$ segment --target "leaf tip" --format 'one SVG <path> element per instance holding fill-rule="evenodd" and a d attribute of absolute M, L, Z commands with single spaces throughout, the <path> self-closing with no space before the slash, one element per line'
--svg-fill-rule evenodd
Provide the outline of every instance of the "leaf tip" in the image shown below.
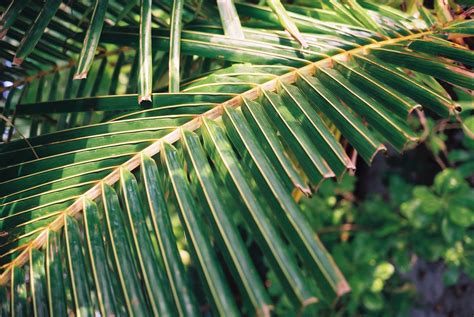
<path fill-rule="evenodd" d="M 312 193 L 311 189 L 307 186 L 304 186 L 300 184 L 298 184 L 297 183 L 296 188 L 307 197 L 311 197 Z"/>
<path fill-rule="evenodd" d="M 353 160 L 349 159 L 347 159 L 346 164 L 346 169 L 350 172 L 355 172 L 356 168 L 356 166 Z"/>
<path fill-rule="evenodd" d="M 142 95 L 138 97 L 138 100 L 139 104 L 146 103 L 151 103 L 152 99 L 151 94 L 146 94 L 148 95 Z"/>
<path fill-rule="evenodd" d="M 265 304 L 258 308 L 257 308 L 256 312 L 256 316 L 270 317 L 271 316 L 271 312 L 274 310 L 274 306 L 272 305 Z"/>
<path fill-rule="evenodd" d="M 333 178 L 337 176 L 336 175 L 333 170 L 329 170 L 323 174 L 323 179 Z"/>
<path fill-rule="evenodd" d="M 316 297 L 312 296 L 304 300 L 302 303 L 301 311 L 304 311 L 304 308 L 309 307 L 307 306 L 313 305 L 319 302 L 319 299 Z"/>
<path fill-rule="evenodd" d="M 74 79 L 83 79 L 87 78 L 87 76 L 88 72 L 87 71 L 80 73 L 76 73 L 73 78 Z"/>
<path fill-rule="evenodd" d="M 343 279 L 338 283 L 337 288 L 337 293 L 336 293 L 338 297 L 340 297 L 345 294 L 350 292 L 351 290 L 350 286 L 349 285 L 345 279 Z"/>
<path fill-rule="evenodd" d="M 304 37 L 301 36 L 298 40 L 300 43 L 303 49 L 308 49 L 309 47 L 309 45 L 304 38 Z"/>
<path fill-rule="evenodd" d="M 369 164 L 369 166 L 371 165 L 375 157 L 381 152 L 385 154 L 387 153 L 387 149 L 385 145 L 384 144 L 380 144 L 375 150 L 372 154 L 367 163 Z"/>

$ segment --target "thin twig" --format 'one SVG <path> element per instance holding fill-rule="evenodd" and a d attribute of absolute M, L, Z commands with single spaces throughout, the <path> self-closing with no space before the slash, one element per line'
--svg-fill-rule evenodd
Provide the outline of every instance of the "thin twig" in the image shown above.
<path fill-rule="evenodd" d="M 2 114 L 0 114 L 0 119 L 4 120 L 4 121 L 16 130 L 22 139 L 26 142 L 28 146 L 32 151 L 36 158 L 38 159 L 40 158 L 29 141 L 19 130 L 14 124 L 13 122 L 12 122 L 6 117 Z"/>
<path fill-rule="evenodd" d="M 331 226 L 322 228 L 316 232 L 319 234 L 323 234 L 339 232 L 350 232 L 357 231 L 361 231 L 365 230 L 361 228 L 358 225 L 350 223 L 346 223 L 339 226 Z"/>
<path fill-rule="evenodd" d="M 446 165 L 443 161 L 440 156 L 433 154 L 433 156 L 436 162 L 440 167 L 443 171 L 444 170 L 448 167 Z"/>
<path fill-rule="evenodd" d="M 60 66 L 56 65 L 48 70 L 42 70 L 31 76 L 27 76 L 19 80 L 16 80 L 12 85 L 4 87 L 0 87 L 0 93 L 3 93 L 5 91 L 10 90 L 17 87 L 32 81 L 35 79 L 39 78 L 61 71 L 65 70 L 70 68 L 76 64 L 76 60 L 70 60 L 67 64 Z M 118 54 L 126 51 L 133 49 L 129 47 L 123 47 L 116 50 L 102 52 L 96 55 L 94 59 L 98 59 Z"/>
<path fill-rule="evenodd" d="M 354 168 L 357 164 L 358 153 L 357 150 L 355 148 L 353 148 L 351 156 L 351 163 L 352 161 Z M 353 176 L 355 175 L 355 167 L 354 169 L 350 169 L 349 172 L 350 175 Z"/>
<path fill-rule="evenodd" d="M 419 121 L 423 129 L 423 131 L 420 137 L 419 143 L 420 141 L 420 143 L 424 142 L 429 135 L 429 128 L 427 122 L 426 117 L 423 111 L 418 109 L 415 109 L 415 111 L 419 118 Z"/>

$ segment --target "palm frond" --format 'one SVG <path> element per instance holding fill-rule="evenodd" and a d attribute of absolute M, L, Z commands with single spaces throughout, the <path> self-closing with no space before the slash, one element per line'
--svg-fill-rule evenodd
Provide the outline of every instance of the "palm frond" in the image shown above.
<path fill-rule="evenodd" d="M 356 168 L 348 153 L 353 149 L 368 163 L 389 144 L 400 152 L 419 138 L 407 122 L 408 115 L 422 107 L 434 115 L 448 117 L 461 107 L 442 90 L 435 78 L 466 90 L 473 90 L 473 52 L 448 41 L 449 36 L 471 35 L 474 29 L 471 21 L 455 21 L 435 28 L 392 9 L 365 1 L 349 1 L 349 7 L 336 1 L 317 2 L 318 7 L 287 6 L 289 16 L 308 44 L 307 49 L 283 30 L 278 16 L 269 7 L 235 3 L 243 24 L 244 39 L 225 36 L 215 6 L 175 0 L 156 3 L 162 16 L 152 13 L 151 24 L 139 22 L 139 6 L 119 6 L 112 0 L 103 14 L 106 19 L 121 21 L 126 25 L 104 26 L 96 19 L 84 24 L 91 12 L 80 2 L 62 6 L 48 25 L 48 30 L 19 69 L 7 67 L 4 75 L 15 80 L 4 114 L 34 119 L 38 136 L 6 143 L 0 147 L 0 207 L 0 292 L 9 294 L 9 313 L 32 311 L 36 314 L 129 314 L 198 315 L 202 300 L 201 289 L 216 315 L 270 314 L 272 301 L 248 241 L 264 256 L 267 269 L 277 276 L 295 310 L 309 310 L 320 301 L 332 301 L 350 290 L 348 283 L 297 206 L 293 193 L 311 194 L 324 181 Z M 3 58 L 13 58 L 30 15 L 20 16 L 12 11 L 4 46 Z M 152 93 L 151 103 L 137 103 L 137 98 L 151 91 L 140 86 L 150 81 L 142 68 L 153 59 L 153 81 L 173 82 Z M 199 276 L 199 285 L 193 284 L 179 251 L 188 250 Z M 86 53 L 77 53 L 85 33 L 101 33 L 96 60 L 94 41 L 86 39 Z M 62 43 L 62 64 L 48 63 L 44 49 L 59 51 L 56 43 Z M 87 80 L 73 81 L 74 72 L 82 73 L 92 64 Z M 177 245 L 176 227 L 185 232 L 185 246 Z M 154 56 L 144 46 L 151 39 Z M 72 56 L 88 63 L 69 62 Z M 124 73 L 129 84 L 119 83 Z M 352 147 L 343 146 L 341 135 Z"/>

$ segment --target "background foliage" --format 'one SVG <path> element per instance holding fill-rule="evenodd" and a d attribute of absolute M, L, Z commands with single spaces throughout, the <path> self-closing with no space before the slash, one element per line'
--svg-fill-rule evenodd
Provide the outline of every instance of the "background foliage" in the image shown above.
<path fill-rule="evenodd" d="M 302 199 L 301 204 L 311 220 L 314 227 L 347 276 L 352 289 L 351 295 L 334 311 L 330 308 L 322 313 L 329 316 L 354 315 L 371 316 L 470 316 L 474 310 L 472 299 L 474 292 L 474 209 L 473 168 L 474 140 L 465 135 L 457 123 L 453 123 L 449 130 L 439 130 L 439 125 L 446 127 L 446 123 L 430 121 L 431 133 L 426 143 L 400 157 L 393 154 L 386 158 L 379 158 L 369 172 L 371 177 L 364 185 L 353 176 L 346 176 L 340 184 L 324 183 L 317 196 L 311 199 Z M 444 148 L 443 165 L 439 165 L 440 148 Z M 363 167 L 358 167 L 361 171 L 361 176 L 366 175 Z M 281 303 L 280 310 L 286 307 Z M 438 130 L 434 128 L 438 123 Z"/>

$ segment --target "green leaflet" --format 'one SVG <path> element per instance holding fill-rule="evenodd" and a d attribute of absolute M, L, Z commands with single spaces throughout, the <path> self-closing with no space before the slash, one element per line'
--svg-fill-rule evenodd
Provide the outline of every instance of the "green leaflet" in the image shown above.
<path fill-rule="evenodd" d="M 246 206 L 245 211 L 249 212 L 245 218 L 255 234 L 261 248 L 264 249 L 273 270 L 277 273 L 283 284 L 287 289 L 289 298 L 296 307 L 302 307 L 316 303 L 317 299 L 304 281 L 304 279 L 294 260 L 290 255 L 279 235 L 252 189 L 223 131 L 215 122 L 204 120 L 203 132 L 204 146 L 210 155 L 216 167 L 223 182 L 229 184 L 231 192 L 241 199 Z"/>
<path fill-rule="evenodd" d="M 67 259 L 67 263 L 71 280 L 73 301 L 75 306 L 75 312 L 77 316 L 89 316 L 93 314 L 94 308 L 90 294 L 89 282 L 87 269 L 80 239 L 80 229 L 77 220 L 69 216 L 64 216 L 64 220 L 65 224 L 64 229 Z"/>
<path fill-rule="evenodd" d="M 91 96 L 95 96 L 98 94 L 99 90 L 104 78 L 104 74 L 108 64 L 108 60 L 106 56 L 100 61 L 100 65 L 96 75 L 90 94 Z M 49 98 L 49 100 L 54 100 L 51 98 Z"/>
<path fill-rule="evenodd" d="M 164 195 L 161 187 L 159 174 L 154 160 L 147 156 L 143 155 L 141 167 L 141 179 L 144 184 L 142 189 L 149 208 L 151 221 L 152 222 L 155 234 L 158 238 L 161 253 L 175 303 L 179 314 L 185 316 L 198 316 L 199 314 L 195 297 L 191 290 L 187 276 L 176 245 L 176 239 L 173 232 L 170 218 Z"/>
<path fill-rule="evenodd" d="M 35 316 L 48 316 L 48 310 L 46 288 L 45 263 L 45 258 L 43 252 L 37 250 L 31 249 L 30 252 L 30 283 L 31 291 L 33 302 L 33 310 Z"/>
<path fill-rule="evenodd" d="M 28 1 L 20 0 L 13 0 L 3 13 L 0 22 L 0 40 L 4 38 L 7 32 L 10 27 L 15 21 L 17 17 L 28 3 Z"/>
<path fill-rule="evenodd" d="M 287 146 L 290 148 L 297 157 L 303 169 L 308 176 L 313 186 L 317 187 L 323 180 L 334 176 L 334 173 L 314 145 L 287 108 L 283 104 L 281 97 L 273 92 L 264 91 L 264 97 L 263 104 L 267 114 L 272 119 Z"/>
<path fill-rule="evenodd" d="M 107 8 L 108 0 L 96 0 L 93 13 L 91 19 L 91 23 L 90 23 L 84 39 L 83 47 L 80 55 L 76 72 L 74 78 L 77 79 L 83 79 L 87 77 L 87 74 L 92 64 L 95 54 L 96 49 L 98 45 L 104 21 L 105 15 Z"/>
<path fill-rule="evenodd" d="M 13 63 L 19 66 L 23 61 L 32 51 L 40 39 L 44 31 L 48 24 L 55 14 L 61 4 L 61 0 L 47 0 L 44 6 L 36 19 L 33 23 L 26 36 L 24 36 L 17 50 L 14 58 Z"/>
<path fill-rule="evenodd" d="M 278 215 L 280 223 L 288 238 L 297 248 L 306 263 L 308 268 L 311 268 L 312 272 L 320 281 L 320 289 L 329 296 L 329 301 L 335 297 L 343 294 L 349 290 L 347 283 L 335 265 L 333 260 L 328 256 L 326 251 L 317 237 L 315 239 L 313 231 L 309 226 L 307 221 L 302 216 L 297 205 L 273 169 L 264 152 L 260 150 L 257 141 L 239 111 L 231 108 L 226 108 L 223 118 L 224 124 L 232 142 L 239 150 L 241 157 L 250 155 L 252 161 L 256 168 L 255 170 L 257 182 L 264 193 L 268 195 L 270 205 L 274 206 L 273 211 L 280 212 Z M 273 193 L 273 198 L 271 196 L 269 192 Z"/>
<path fill-rule="evenodd" d="M 31 315 L 30 307 L 27 303 L 27 298 L 28 296 L 27 291 L 24 271 L 14 265 L 11 270 L 11 281 L 10 298 L 11 302 L 10 309 L 12 316 L 27 316 Z"/>
<path fill-rule="evenodd" d="M 199 196 L 203 204 L 208 205 L 210 217 L 213 221 L 217 235 L 221 237 L 221 246 L 222 250 L 227 250 L 228 264 L 234 267 L 234 271 L 235 280 L 238 281 L 242 290 L 249 298 L 251 304 L 257 314 L 268 314 L 271 305 L 271 301 L 260 279 L 247 251 L 244 243 L 241 238 L 237 228 L 233 223 L 228 211 L 228 207 L 218 192 L 217 184 L 207 159 L 206 155 L 197 135 L 191 132 L 186 131 L 182 131 L 183 144 L 187 159 L 196 175 L 196 182 L 200 192 Z"/>
<path fill-rule="evenodd" d="M 327 89 L 323 85 L 317 78 L 301 75 L 297 81 L 297 85 L 306 95 L 308 100 L 311 100 L 313 105 L 327 116 L 351 143 L 366 162 L 370 163 L 378 152 L 385 149 L 382 143 L 376 139 L 370 131 L 362 124 L 361 120 L 348 111 L 346 107 Z"/>
<path fill-rule="evenodd" d="M 184 0 L 173 0 L 173 9 L 172 9 L 170 34 L 169 49 L 169 92 L 173 93 L 175 92 L 179 92 L 180 88 L 180 68 L 181 40 L 182 18 Z"/>
<path fill-rule="evenodd" d="M 116 300 L 115 290 L 110 277 L 111 273 L 109 269 L 107 261 L 104 261 L 106 254 L 102 233 L 100 226 L 99 213 L 97 206 L 93 201 L 85 200 L 83 209 L 84 211 L 84 219 L 85 233 L 89 254 L 89 258 L 91 262 L 91 267 L 97 292 L 97 300 L 101 314 L 105 316 L 110 315 L 118 315 L 118 310 Z"/>
<path fill-rule="evenodd" d="M 303 48 L 307 48 L 308 45 L 302 34 L 300 32 L 297 27 L 288 14 L 286 10 L 280 1 L 281 0 L 267 0 L 266 2 L 273 11 L 277 16 L 279 21 L 284 28 L 300 43 Z"/>
<path fill-rule="evenodd" d="M 437 20 L 435 16 L 431 13 L 429 9 L 424 7 L 420 7 L 422 8 L 419 10 L 421 18 L 425 21 L 427 25 L 431 27 L 437 24 Z"/>
<path fill-rule="evenodd" d="M 116 93 L 119 80 L 120 72 L 125 59 L 125 54 L 121 51 L 117 59 L 116 64 L 113 71 L 111 79 L 108 93 L 110 94 L 108 95 L 113 95 Z"/>
<path fill-rule="evenodd" d="M 421 108 L 421 105 L 407 97 L 396 93 L 391 87 L 378 80 L 352 63 L 336 63 L 336 69 L 343 74 L 346 79 L 357 87 L 364 91 L 369 91 L 371 96 L 376 99 L 383 106 L 389 111 L 404 120 L 411 114 L 413 110 Z"/>
<path fill-rule="evenodd" d="M 361 90 L 355 87 L 351 87 L 350 83 L 338 73 L 332 70 L 320 68 L 317 72 L 317 76 L 325 85 L 351 108 L 362 116 L 396 148 L 401 152 L 409 141 L 413 142 L 418 139 L 415 135 L 406 124 L 406 123 L 397 117 L 393 116 L 381 106 L 379 102 L 373 99 Z"/>
<path fill-rule="evenodd" d="M 262 105 L 256 102 L 244 99 L 244 103 L 241 107 L 243 113 L 250 125 L 257 138 L 261 140 L 260 143 L 268 154 L 270 159 L 282 178 L 283 179 L 289 178 L 293 186 L 297 188 L 307 195 L 311 193 L 310 189 L 307 185 L 305 180 L 301 176 L 286 152 L 277 134 L 266 114 L 264 112 Z M 285 182 L 287 185 L 289 182 Z"/>
<path fill-rule="evenodd" d="M 126 94 L 130 94 L 137 91 L 138 85 L 137 81 L 139 80 L 140 73 L 140 52 L 136 50 L 133 54 L 133 59 L 130 70 L 129 75 L 129 79 L 127 83 Z"/>
<path fill-rule="evenodd" d="M 234 38 L 239 39 L 243 39 L 244 35 L 240 21 L 240 19 L 237 13 L 233 0 L 218 0 L 217 3 L 218 8 L 222 25 L 225 35 Z"/>
<path fill-rule="evenodd" d="M 111 253 L 114 264 L 119 280 L 120 289 L 124 297 L 126 310 L 129 314 L 146 315 L 150 313 L 143 294 L 137 268 L 131 252 L 129 242 L 123 238 L 128 236 L 124 222 L 124 216 L 120 206 L 117 195 L 113 188 L 106 184 L 102 184 L 102 192 L 103 208 L 107 228 L 108 240 L 112 249 Z"/>
<path fill-rule="evenodd" d="M 419 103 L 423 106 L 431 110 L 444 117 L 448 116 L 455 111 L 457 106 L 450 100 L 430 89 L 418 83 L 400 71 L 385 66 L 383 62 L 373 58 L 369 59 L 367 57 L 360 55 L 355 55 L 355 60 L 361 65 L 362 69 L 366 71 L 371 75 L 402 93 L 408 96 Z"/>
<path fill-rule="evenodd" d="M 164 276 L 163 268 L 159 260 L 154 252 L 152 243 L 145 222 L 142 211 L 142 205 L 136 180 L 132 174 L 128 170 L 120 169 L 120 184 L 124 207 L 127 221 L 130 227 L 131 236 L 133 240 L 134 250 L 136 250 L 139 265 L 152 310 L 154 314 L 165 316 L 172 316 L 176 313 L 170 303 L 169 292 L 169 286 Z"/>
<path fill-rule="evenodd" d="M 140 104 L 143 101 L 151 101 L 152 85 L 152 55 L 151 32 L 151 20 L 152 0 L 141 0 L 140 40 L 139 52 L 140 54 L 140 77 L 139 96 L 138 100 Z"/>
<path fill-rule="evenodd" d="M 201 211 L 195 203 L 192 197 L 188 182 L 186 178 L 174 147 L 166 143 L 162 145 L 161 157 L 162 163 L 165 170 L 169 177 L 179 208 L 179 213 L 181 221 L 186 231 L 187 238 L 198 261 L 201 273 L 208 289 L 209 294 L 214 302 L 217 313 L 228 316 L 239 316 L 238 311 L 230 290 L 224 280 L 223 272 L 217 262 L 216 256 L 205 233 L 204 224 L 201 214 Z"/>
<path fill-rule="evenodd" d="M 46 111 L 53 113 L 63 113 L 93 111 L 129 110 L 141 110 L 144 108 L 135 102 L 137 97 L 134 93 L 129 95 L 114 95 L 98 97 L 92 97 L 80 98 L 69 100 L 48 101 L 43 103 L 39 109 L 35 104 L 19 104 L 16 110 L 23 114 L 35 114 L 39 112 Z M 221 102 L 226 100 L 233 95 L 225 93 L 211 93 L 207 94 L 199 93 L 182 93 L 178 94 L 174 93 L 169 94 L 159 93 L 152 93 L 153 100 L 152 107 L 157 108 L 185 102 L 189 103 L 198 102 Z"/>
<path fill-rule="evenodd" d="M 47 281 L 48 303 L 49 312 L 51 316 L 63 316 L 67 314 L 66 297 L 63 276 L 64 268 L 61 260 L 62 256 L 60 244 L 60 237 L 58 233 L 53 231 L 48 231 L 48 238 L 46 252 L 46 277 Z"/>
<path fill-rule="evenodd" d="M 474 22 L 471 18 L 466 20 L 460 21 L 453 21 L 446 26 L 448 27 L 443 28 L 443 30 L 449 33 L 458 34 L 473 35 L 474 33 Z"/>
<path fill-rule="evenodd" d="M 431 37 L 421 40 L 415 40 L 411 42 L 407 45 L 407 48 L 413 50 L 437 56 L 441 56 L 458 61 L 463 64 L 470 66 L 474 66 L 474 53 L 470 50 L 464 47 L 440 38 Z"/>
<path fill-rule="evenodd" d="M 338 177 L 342 176 L 347 169 L 355 169 L 354 165 L 347 155 L 339 142 L 335 138 L 326 125 L 312 106 L 299 89 L 293 85 L 288 85 L 281 82 L 280 89 L 280 94 L 283 101 L 294 117 L 300 121 L 302 126 L 305 131 L 314 141 L 318 148 L 318 151 L 323 155 L 331 169 L 332 169 Z"/>
<path fill-rule="evenodd" d="M 389 47 L 387 48 L 380 48 L 371 50 L 372 54 L 380 58 L 381 60 L 421 72 L 435 77 L 439 79 L 467 89 L 474 89 L 474 74 L 472 71 L 455 66 L 447 63 L 441 62 L 421 54 L 414 54 L 407 51 L 398 49 L 398 47 Z"/>
<path fill-rule="evenodd" d="M 7 300 L 5 300 L 0 303 L 0 314 L 2 314 L 2 316 L 6 316 L 10 315 L 10 302 Z M 2 286 L 4 287 L 0 287 L 0 294 L 1 298 L 7 299 L 7 295 L 9 291 L 7 286 Z"/>
<path fill-rule="evenodd" d="M 386 35 L 385 31 L 379 26 L 368 13 L 356 0 L 347 0 L 347 3 L 351 10 L 351 13 L 368 29 L 378 32 L 383 35 Z"/>

